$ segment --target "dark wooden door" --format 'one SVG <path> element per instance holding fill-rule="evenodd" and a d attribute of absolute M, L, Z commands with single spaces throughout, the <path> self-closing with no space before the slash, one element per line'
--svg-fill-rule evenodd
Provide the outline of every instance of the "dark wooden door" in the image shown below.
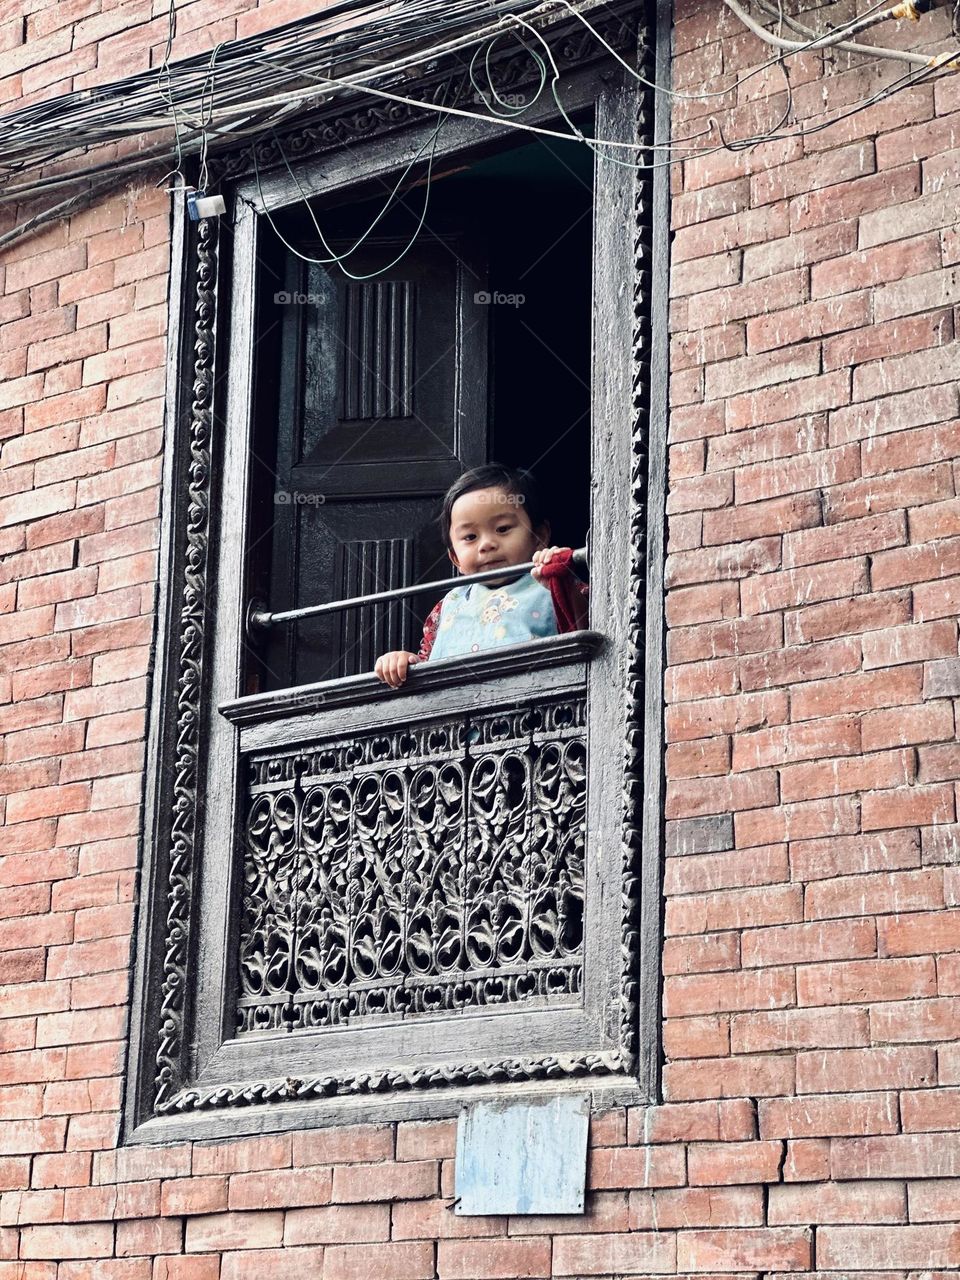
<path fill-rule="evenodd" d="M 485 270 L 466 234 L 422 238 L 395 266 L 382 270 L 403 249 L 403 241 L 370 238 L 349 259 L 349 271 L 372 279 L 349 280 L 337 266 L 305 263 L 290 255 L 285 290 L 279 294 L 280 389 L 270 608 L 295 608 L 447 576 L 451 571 L 434 522 L 441 495 L 462 470 L 487 460 L 489 308 L 475 303 L 474 294 L 485 286 Z M 266 655 L 270 686 L 305 683 L 371 670 L 378 655 L 391 648 L 417 648 L 423 618 L 433 599 L 367 607 L 287 626 L 271 637 Z M 323 256 L 322 247 L 312 246 L 310 256 Z"/>

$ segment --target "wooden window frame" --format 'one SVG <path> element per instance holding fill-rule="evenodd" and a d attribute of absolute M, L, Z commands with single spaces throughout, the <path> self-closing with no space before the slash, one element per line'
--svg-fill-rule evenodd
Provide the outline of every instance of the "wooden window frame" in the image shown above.
<path fill-rule="evenodd" d="M 259 1045 L 238 1045 L 229 1030 L 230 871 L 237 824 L 235 773 L 242 734 L 269 742 L 293 707 L 300 718 L 296 739 L 321 728 L 338 709 L 337 685 L 387 724 L 397 721 L 397 704 L 373 676 L 238 698 L 246 605 L 243 560 L 229 531 L 248 529 L 248 444 L 251 426 L 256 238 L 264 206 L 278 209 L 312 193 L 390 173 L 431 134 L 432 121 L 412 111 L 398 139 L 395 119 L 370 129 L 376 102 L 338 118 L 364 141 L 297 160 L 297 182 L 282 168 L 252 176 L 242 156 L 221 162 L 221 183 L 232 182 L 234 227 L 190 223 L 175 209 L 170 295 L 171 320 L 157 657 L 151 693 L 142 866 L 124 1132 L 127 1143 L 234 1135 L 366 1120 L 449 1116 L 484 1089 L 588 1088 L 598 1103 L 655 1101 L 659 1086 L 659 1002 L 664 526 L 667 338 L 666 280 L 669 168 L 638 171 L 599 156 L 596 162 L 593 275 L 591 624 L 597 630 L 422 670 L 402 697 L 409 718 L 485 696 L 507 702 L 535 670 L 544 687 L 560 691 L 586 679 L 588 714 L 587 858 L 597 864 L 589 901 L 584 1010 L 510 1012 L 492 1038 L 496 1017 L 457 1022 L 457 1047 L 444 1043 L 439 1021 L 393 1039 L 386 1057 L 362 1046 L 384 1036 L 379 1028 L 359 1029 L 342 1042 L 355 1065 L 330 1063 L 311 1036 L 285 1043 L 279 1058 Z M 600 137 L 665 139 L 664 109 L 609 59 L 583 68 L 571 33 L 571 70 L 560 92 L 572 111 L 594 104 Z M 492 126 L 454 117 L 447 125 L 437 159 L 490 142 Z M 665 76 L 668 31 L 660 21 L 655 66 Z M 556 113 L 546 100 L 524 120 L 551 125 Z"/>

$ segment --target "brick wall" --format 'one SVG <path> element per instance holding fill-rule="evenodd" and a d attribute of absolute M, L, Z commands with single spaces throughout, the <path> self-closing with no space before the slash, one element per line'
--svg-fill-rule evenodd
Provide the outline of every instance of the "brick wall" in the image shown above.
<path fill-rule="evenodd" d="M 667 776 L 662 1106 L 603 1113 L 592 1121 L 589 1213 L 573 1219 L 459 1219 L 451 1213 L 453 1124 L 370 1126 L 159 1149 L 115 1150 L 123 1070 L 147 690 L 155 607 L 168 228 L 167 199 L 153 175 L 5 252 L 0 260 L 0 816 L 0 1280 L 189 1280 L 614 1276 L 795 1277 L 799 1272 L 932 1280 L 960 1269 L 960 827 L 957 823 L 960 559 L 958 376 L 960 75 L 950 75 L 817 132 L 689 161 L 674 170 Z M 32 1 L 0 25 L 0 100 L 10 106 L 159 62 L 165 36 L 164 4 Z M 783 77 L 771 71 L 734 83 L 768 53 L 717 0 L 681 0 L 675 30 L 677 88 L 724 90 L 724 97 L 675 104 L 677 130 L 703 129 L 713 116 L 733 138 L 747 136 L 780 115 Z M 797 115 L 812 126 L 900 73 L 804 55 L 791 76 Z M 314 5 L 200 2 L 182 7 L 176 57 L 290 18 Z M 942 47 L 943 14 L 889 37 L 900 45 Z"/>

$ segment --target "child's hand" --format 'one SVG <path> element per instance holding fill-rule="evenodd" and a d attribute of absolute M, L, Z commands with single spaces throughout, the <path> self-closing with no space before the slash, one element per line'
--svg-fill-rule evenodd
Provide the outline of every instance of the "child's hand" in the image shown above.
<path fill-rule="evenodd" d="M 379 679 L 393 688 L 398 688 L 404 683 L 407 677 L 409 667 L 420 662 L 418 654 L 406 651 L 391 651 L 378 658 L 375 667 L 375 673 Z"/>
<path fill-rule="evenodd" d="M 535 567 L 531 571 L 531 575 L 536 579 L 540 578 L 543 570 L 555 556 L 569 552 L 570 548 L 559 547 L 556 546 L 548 548 L 542 548 L 536 551 L 532 558 Z"/>

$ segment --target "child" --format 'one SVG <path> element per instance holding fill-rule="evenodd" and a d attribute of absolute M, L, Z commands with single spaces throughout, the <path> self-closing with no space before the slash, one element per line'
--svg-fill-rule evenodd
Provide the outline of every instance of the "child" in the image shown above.
<path fill-rule="evenodd" d="M 570 548 L 549 547 L 550 525 L 543 515 L 532 476 L 492 463 L 465 472 L 446 493 L 440 517 L 441 532 L 451 561 L 463 575 L 534 561 L 533 571 L 451 589 L 426 618 L 420 652 L 394 651 L 382 655 L 375 664 L 376 676 L 395 689 L 405 682 L 410 665 L 570 631 L 587 626 L 586 586 L 578 581 L 569 568 L 572 555 Z"/>

